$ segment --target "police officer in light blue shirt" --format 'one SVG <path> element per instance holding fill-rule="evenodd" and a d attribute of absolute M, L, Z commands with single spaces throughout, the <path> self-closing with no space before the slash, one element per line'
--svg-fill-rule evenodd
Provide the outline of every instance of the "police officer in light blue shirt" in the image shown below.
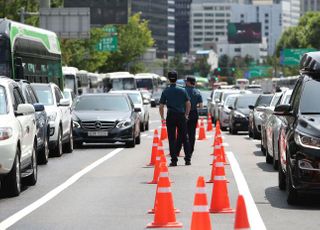
<path fill-rule="evenodd" d="M 198 108 L 202 108 L 203 104 L 203 100 L 201 94 L 199 90 L 195 88 L 196 80 L 194 77 L 190 76 L 186 78 L 186 90 L 191 102 L 191 109 L 189 114 L 189 118 L 187 122 L 187 131 L 189 139 L 191 155 L 194 151 L 195 140 L 196 132 L 196 128 L 198 121 L 199 116 L 198 113 Z M 178 148 L 177 152 L 179 153 L 181 149 L 182 145 L 182 142 L 180 136 L 178 136 L 177 147 Z"/>
<path fill-rule="evenodd" d="M 187 134 L 187 121 L 189 117 L 190 108 L 191 106 L 190 99 L 185 89 L 180 87 L 176 85 L 176 83 L 178 76 L 175 71 L 168 72 L 168 77 L 170 84 L 162 93 L 160 100 L 159 110 L 162 121 L 164 121 L 164 105 L 166 105 L 167 109 L 166 123 L 168 134 L 170 154 L 171 156 L 171 162 L 169 166 L 177 166 L 177 160 L 178 162 L 177 153 L 178 155 L 177 149 L 176 130 L 184 147 L 185 157 L 185 165 L 191 165 L 191 155 L 188 137 Z"/>

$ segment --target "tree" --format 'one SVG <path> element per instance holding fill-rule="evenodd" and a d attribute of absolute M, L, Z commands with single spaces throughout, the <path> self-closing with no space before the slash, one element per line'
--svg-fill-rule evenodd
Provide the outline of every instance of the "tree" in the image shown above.
<path fill-rule="evenodd" d="M 135 65 L 140 65 L 138 59 L 146 52 L 148 48 L 152 47 L 154 43 L 151 32 L 148 25 L 148 21 L 141 19 L 141 14 L 137 13 L 129 18 L 129 21 L 127 25 L 121 25 L 117 26 L 118 32 L 118 50 L 109 55 L 105 61 L 104 65 L 99 68 L 102 72 L 106 72 L 119 71 L 131 68 L 133 70 L 135 69 Z"/>

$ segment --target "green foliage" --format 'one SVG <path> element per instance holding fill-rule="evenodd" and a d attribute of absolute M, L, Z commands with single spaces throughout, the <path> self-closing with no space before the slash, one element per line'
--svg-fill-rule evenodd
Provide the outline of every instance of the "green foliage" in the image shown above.
<path fill-rule="evenodd" d="M 207 77 L 209 75 L 210 71 L 210 66 L 207 61 L 207 58 L 205 57 L 201 58 L 198 58 L 193 65 L 192 70 L 193 68 L 193 72 L 199 73 L 199 75 L 203 77 Z"/>
<path fill-rule="evenodd" d="M 118 50 L 109 55 L 104 65 L 99 69 L 103 72 L 121 71 L 137 64 L 137 59 L 146 52 L 148 48 L 152 47 L 154 43 L 151 32 L 148 25 L 148 21 L 141 19 L 141 14 L 137 13 L 129 18 L 129 21 L 127 25 L 121 25 L 117 26 L 118 34 Z"/>

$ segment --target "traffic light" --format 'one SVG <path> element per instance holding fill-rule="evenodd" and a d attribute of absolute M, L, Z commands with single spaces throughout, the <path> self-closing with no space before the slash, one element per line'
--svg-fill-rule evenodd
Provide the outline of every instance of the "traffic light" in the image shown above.
<path fill-rule="evenodd" d="M 217 71 L 220 72 L 221 70 L 220 66 L 219 68 L 218 66 Z"/>
<path fill-rule="evenodd" d="M 235 72 L 235 68 L 233 67 L 231 68 L 232 72 Z"/>

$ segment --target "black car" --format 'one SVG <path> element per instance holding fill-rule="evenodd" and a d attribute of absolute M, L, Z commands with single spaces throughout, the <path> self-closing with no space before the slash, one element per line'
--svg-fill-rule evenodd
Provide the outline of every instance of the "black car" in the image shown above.
<path fill-rule="evenodd" d="M 259 95 L 255 94 L 243 94 L 245 95 L 240 95 L 236 98 L 235 102 L 234 107 L 228 107 L 231 111 L 229 117 L 229 133 L 233 134 L 237 134 L 238 131 L 248 131 L 249 117 L 249 106 L 255 104 L 256 101 Z"/>
<path fill-rule="evenodd" d="M 74 124 L 73 133 L 75 147 L 81 147 L 83 142 L 90 143 L 113 143 L 120 142 L 125 143 L 127 147 L 133 147 L 137 144 L 140 144 L 140 126 L 139 113 L 142 108 L 135 108 L 130 98 L 125 94 L 85 94 L 76 99 L 73 110 L 73 120 Z"/>
<path fill-rule="evenodd" d="M 157 107 L 155 106 L 159 105 L 160 99 L 162 92 L 162 90 L 157 90 L 159 91 L 156 91 L 152 94 L 150 102 L 151 103 L 151 107 Z"/>
<path fill-rule="evenodd" d="M 312 52 L 306 54 L 302 57 L 300 65 L 301 69 L 301 75 L 296 84 L 289 102 L 289 104 L 277 105 L 274 113 L 285 118 L 285 124 L 280 128 L 279 151 L 279 188 L 282 190 L 287 190 L 287 203 L 292 204 L 297 202 L 301 192 L 310 191 L 320 193 L 320 103 L 317 101 L 320 96 L 320 52 Z"/>
<path fill-rule="evenodd" d="M 49 130 L 50 130 L 48 118 L 44 105 L 40 103 L 35 91 L 28 81 L 24 80 L 16 80 L 18 83 L 22 91 L 24 97 L 26 101 L 26 103 L 32 104 L 34 107 L 36 112 L 35 114 L 36 118 L 37 134 L 37 160 L 39 164 L 45 164 L 48 162 L 49 152 L 49 134 L 50 136 Z"/>

